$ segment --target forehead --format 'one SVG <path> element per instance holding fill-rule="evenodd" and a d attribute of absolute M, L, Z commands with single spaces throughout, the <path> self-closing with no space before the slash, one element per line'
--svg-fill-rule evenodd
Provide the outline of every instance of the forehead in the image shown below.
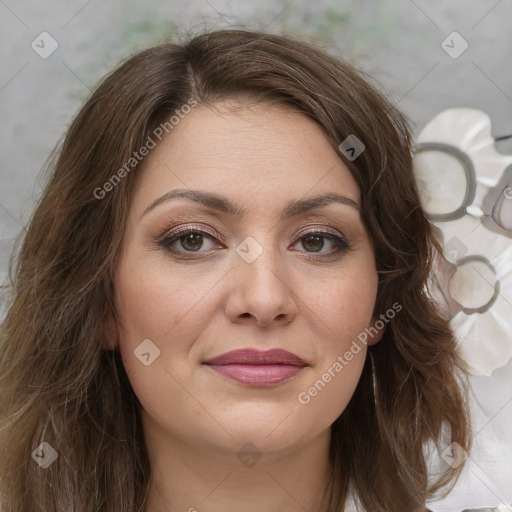
<path fill-rule="evenodd" d="M 158 196 L 174 188 L 200 189 L 224 194 L 239 202 L 254 201 L 255 198 L 272 200 L 278 203 L 302 196 L 330 192 L 342 193 L 359 203 L 359 189 L 349 170 L 342 161 L 337 151 L 329 142 L 320 126 L 308 116 L 289 107 L 266 103 L 249 104 L 228 100 L 210 106 L 198 105 L 181 118 L 148 155 L 137 172 L 133 201 L 138 211 Z"/>

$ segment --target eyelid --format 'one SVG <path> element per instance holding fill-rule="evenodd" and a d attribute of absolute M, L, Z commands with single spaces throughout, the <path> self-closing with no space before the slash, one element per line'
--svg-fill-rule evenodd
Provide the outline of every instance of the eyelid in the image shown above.
<path fill-rule="evenodd" d="M 349 242 L 345 235 L 336 229 L 331 227 L 321 226 L 309 226 L 308 228 L 298 233 L 291 245 L 292 247 L 309 234 L 317 234 L 324 238 L 329 239 L 337 248 L 336 252 L 326 253 L 322 256 L 315 257 L 315 253 L 306 253 L 310 256 L 303 256 L 307 259 L 320 261 L 322 259 L 327 260 L 331 258 L 340 257 L 342 253 L 354 250 L 351 242 Z"/>
<path fill-rule="evenodd" d="M 317 233 L 327 233 L 337 237 L 341 237 L 343 240 L 347 241 L 343 233 L 332 227 L 328 226 L 319 226 L 315 225 L 313 226 L 309 226 L 297 235 L 296 240 L 301 238 L 305 235 L 309 234 L 310 232 Z"/>
<path fill-rule="evenodd" d="M 223 237 L 215 230 L 209 226 L 192 224 L 181 224 L 183 225 L 173 226 L 171 225 L 166 227 L 155 239 L 156 243 L 161 243 L 171 236 L 175 236 L 181 233 L 187 233 L 190 231 L 204 232 L 224 244 L 225 242 Z"/>
<path fill-rule="evenodd" d="M 174 227 L 172 224 L 166 226 L 155 239 L 156 243 L 160 243 L 170 236 L 175 236 L 182 232 L 186 233 L 190 231 L 194 231 L 205 232 L 221 243 L 226 244 L 224 237 L 214 229 L 203 224 L 182 224 Z M 310 233 L 327 233 L 337 237 L 341 237 L 346 242 L 348 242 L 344 234 L 339 231 L 335 228 L 328 226 L 309 225 L 297 234 L 294 238 L 293 244 L 295 243 L 304 236 Z"/>

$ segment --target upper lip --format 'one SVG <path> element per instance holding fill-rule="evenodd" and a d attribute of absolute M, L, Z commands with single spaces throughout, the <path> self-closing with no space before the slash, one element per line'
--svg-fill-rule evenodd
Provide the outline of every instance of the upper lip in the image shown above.
<path fill-rule="evenodd" d="M 254 349 L 240 349 L 227 352 L 212 358 L 204 362 L 204 364 L 214 365 L 239 364 L 250 364 L 254 365 L 273 364 L 282 364 L 298 366 L 307 366 L 307 364 L 298 356 L 288 351 L 281 349 L 273 349 L 266 351 L 261 351 Z"/>

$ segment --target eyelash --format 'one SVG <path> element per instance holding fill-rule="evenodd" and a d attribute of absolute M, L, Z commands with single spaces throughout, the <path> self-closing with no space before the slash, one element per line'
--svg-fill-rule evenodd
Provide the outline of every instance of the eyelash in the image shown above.
<path fill-rule="evenodd" d="M 222 238 L 219 234 L 190 226 L 181 226 L 170 232 L 168 227 L 156 237 L 156 245 L 161 248 L 166 252 L 174 255 L 179 258 L 187 259 L 187 255 L 201 254 L 200 251 L 187 251 L 183 252 L 170 248 L 170 245 L 190 234 L 195 234 L 205 236 L 213 241 L 223 243 Z M 338 249 L 327 254 L 321 253 L 323 256 L 307 257 L 314 260 L 320 260 L 333 259 L 340 256 L 347 251 L 353 249 L 344 237 L 326 231 L 317 229 L 311 229 L 301 233 L 294 241 L 293 245 L 310 235 L 316 235 L 331 240 Z M 315 254 L 314 251 L 307 254 Z"/>

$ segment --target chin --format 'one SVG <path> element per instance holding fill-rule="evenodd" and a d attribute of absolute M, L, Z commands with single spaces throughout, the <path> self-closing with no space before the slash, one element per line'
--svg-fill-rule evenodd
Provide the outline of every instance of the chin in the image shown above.
<path fill-rule="evenodd" d="M 224 449 L 237 452 L 248 444 L 252 444 L 261 452 L 273 452 L 278 453 L 291 447 L 308 441 L 319 434 L 322 430 L 315 421 L 310 425 L 304 422 L 297 421 L 296 416 L 281 408 L 279 414 L 255 414 L 247 415 L 237 421 L 230 421 L 222 424 L 230 426 L 226 429 L 229 433 L 218 438 L 219 445 Z"/>

